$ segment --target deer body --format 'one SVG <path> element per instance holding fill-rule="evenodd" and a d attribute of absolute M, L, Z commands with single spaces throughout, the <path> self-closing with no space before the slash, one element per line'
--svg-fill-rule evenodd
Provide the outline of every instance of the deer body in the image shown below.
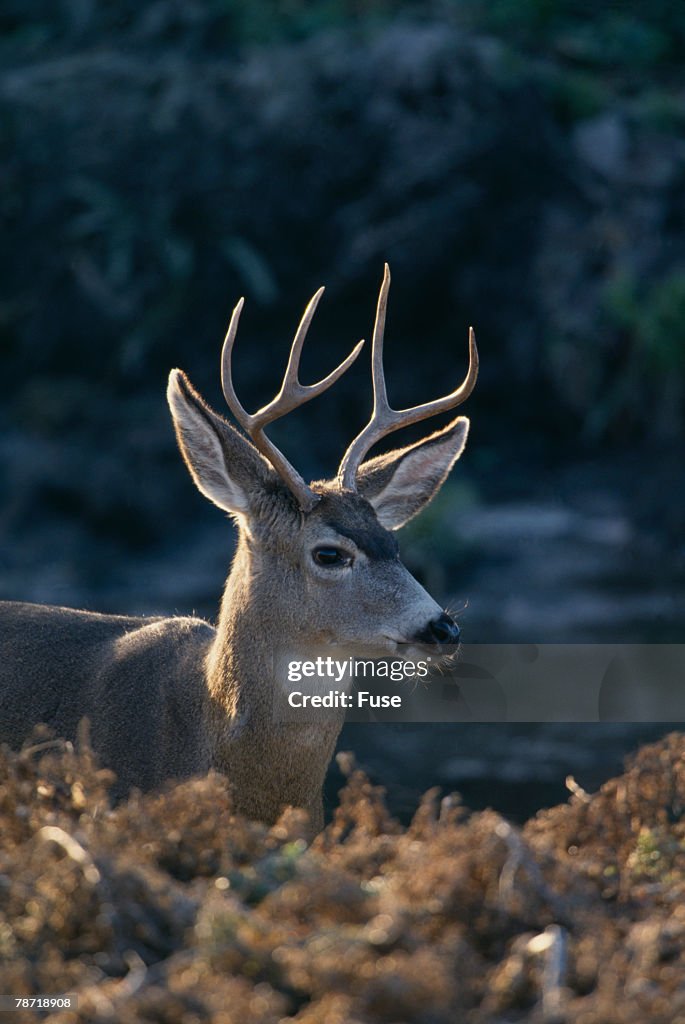
<path fill-rule="evenodd" d="M 232 785 L 236 810 L 271 823 L 288 804 L 307 809 L 314 829 L 322 827 L 322 785 L 345 714 L 341 709 L 321 722 L 283 721 L 274 716 L 275 652 L 292 650 L 292 644 L 353 645 L 385 656 L 458 643 L 458 628 L 401 564 L 393 531 L 419 511 L 438 490 L 464 447 L 469 422 L 462 416 L 422 441 L 361 463 L 368 449 L 391 430 L 460 404 L 473 387 L 478 366 L 472 334 L 469 375 L 462 386 L 444 399 L 398 413 L 388 406 L 382 368 L 382 341 L 389 277 L 387 267 L 375 323 L 373 349 L 374 415 L 346 453 L 337 479 L 307 485 L 264 434 L 264 426 L 330 386 L 356 358 L 362 344 L 324 381 L 306 388 L 297 379 L 300 350 L 321 292 L 310 302 L 295 337 L 282 389 L 269 405 L 250 417 L 232 390 L 230 359 L 243 300 L 235 309 L 222 357 L 224 394 L 247 438 L 209 408 L 180 371 L 171 371 L 168 396 L 180 449 L 199 491 L 232 516 L 238 525 L 238 544 L 215 627 L 195 618 L 135 618 L 0 601 L 0 741 L 19 746 L 39 721 L 49 724 L 58 735 L 74 740 L 80 720 L 88 716 L 93 749 L 117 775 L 115 794 L 123 795 L 134 785 L 144 790 L 214 769 L 226 773 Z"/>
<path fill-rule="evenodd" d="M 215 769 L 224 772 L 233 783 L 235 810 L 265 821 L 274 821 L 286 805 L 306 808 L 316 829 L 321 826 L 321 788 L 342 722 L 329 720 L 322 726 L 272 721 L 269 664 L 255 658 L 229 668 L 227 661 L 233 661 L 229 637 L 202 620 L 191 618 L 144 618 L 103 615 L 63 608 L 0 602 L 0 657 L 4 663 L 45 665 L 44 673 L 29 672 L 0 699 L 2 711 L 0 739 L 15 746 L 28 740 L 34 723 L 45 722 L 59 735 L 74 742 L 83 715 L 91 721 L 90 740 L 102 763 L 117 771 L 114 795 L 122 798 L 133 786 L 152 791 L 169 779 L 183 779 Z M 241 686 L 231 685 L 239 677 Z"/>
<path fill-rule="evenodd" d="M 81 718 L 87 716 L 91 724 L 91 741 L 104 763 L 117 770 L 117 791 L 122 794 L 133 784 L 149 790 L 171 777 L 185 777 L 208 770 L 212 762 L 203 724 L 207 717 L 202 666 L 215 635 L 211 627 L 199 620 L 187 618 L 161 619 L 103 615 L 64 608 L 4 602 L 0 603 L 0 657 L 3 666 L 18 665 L 26 667 L 0 695 L 0 740 L 16 745 L 25 741 L 38 721 L 50 725 L 58 735 L 74 741 Z"/>

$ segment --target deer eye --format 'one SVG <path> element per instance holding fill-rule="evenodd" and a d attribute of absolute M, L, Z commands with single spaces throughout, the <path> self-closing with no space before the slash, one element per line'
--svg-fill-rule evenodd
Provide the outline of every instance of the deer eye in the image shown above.
<path fill-rule="evenodd" d="M 353 560 L 352 556 L 342 549 L 332 546 L 322 546 L 315 549 L 312 553 L 313 560 L 318 565 L 327 568 L 337 568 L 349 566 Z"/>

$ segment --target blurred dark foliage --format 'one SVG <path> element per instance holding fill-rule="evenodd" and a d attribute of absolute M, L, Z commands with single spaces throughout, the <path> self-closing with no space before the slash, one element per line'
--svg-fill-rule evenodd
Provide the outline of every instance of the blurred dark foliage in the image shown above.
<path fill-rule="evenodd" d="M 345 755 L 340 761 L 349 778 L 330 826 L 309 846 L 304 815 L 290 809 L 273 828 L 233 816 L 227 780 L 212 775 L 110 808 L 107 797 L 111 776 L 97 768 L 86 745 L 78 751 L 42 737 L 19 755 L 0 750 L 0 952 L 0 987 L 18 996 L 37 992 L 77 994 L 79 1009 L 50 1015 L 56 1023 L 196 1020 L 218 1024 L 379 1024 L 403 1020 L 424 1024 L 489 1024 L 506 1019 L 556 1020 L 574 1024 L 671 1024 L 683 1015 L 682 959 L 685 954 L 684 737 L 676 733 L 641 751 L 624 773 L 590 796 L 570 779 L 571 801 L 536 816 L 521 830 L 492 811 L 470 814 L 455 795 L 441 800 L 437 790 L 428 791 L 408 828 L 389 816 L 381 795 Z M 27 1013 L 14 1016 L 20 1024 L 35 1017 Z"/>
<path fill-rule="evenodd" d="M 306 365 L 320 371 L 370 326 L 375 292 L 385 258 L 395 272 L 390 322 L 392 387 L 402 400 L 416 382 L 416 356 L 421 353 L 421 388 L 428 394 L 463 371 L 467 322 L 476 322 L 485 362 L 479 407 L 535 424 L 562 436 L 573 423 L 593 439 L 682 432 L 685 268 L 682 202 L 685 168 L 678 48 L 685 32 L 683 11 L 673 3 L 627 4 L 597 12 L 591 4 L 462 0 L 425 5 L 378 0 L 316 4 L 206 0 L 103 4 L 75 2 L 4 4 L 0 106 L 3 230 L 1 324 L 4 405 L 12 401 L 22 423 L 45 428 L 90 418 L 89 405 L 155 388 L 171 364 L 183 363 L 215 394 L 216 352 L 231 306 L 241 292 L 248 296 L 238 367 L 247 396 L 256 402 L 271 388 L 299 311 L 319 282 L 330 288 Z M 364 388 L 362 367 L 339 388 L 337 408 L 313 413 L 328 435 L 310 456 L 314 464 L 363 413 L 342 407 Z M 660 409 L 647 415 L 645 399 L 659 400 Z"/>
<path fill-rule="evenodd" d="M 562 462 L 576 447 L 599 455 L 643 443 L 682 443 L 685 406 L 685 151 L 681 52 L 685 17 L 677 3 L 603 5 L 543 0 L 432 0 L 427 4 L 382 0 L 270 0 L 159 0 L 150 3 L 8 0 L 0 8 L 0 365 L 0 525 L 4 594 L 55 600 L 50 567 L 61 558 L 75 582 L 54 570 L 65 603 L 83 601 L 114 576 L 121 551 L 141 552 L 154 540 L 173 545 L 203 513 L 179 465 L 163 395 L 168 368 L 179 364 L 219 409 L 218 353 L 230 311 L 239 294 L 247 297 L 235 358 L 237 385 L 247 407 L 257 406 L 275 391 L 299 314 L 316 286 L 328 285 L 302 361 L 304 380 L 325 373 L 361 335 L 368 338 L 384 260 L 393 270 L 386 354 L 391 398 L 410 405 L 451 388 L 465 370 L 468 323 L 476 324 L 482 359 L 481 380 L 468 408 L 476 424 L 465 467 L 504 490 L 535 473 L 531 457 Z M 306 475 L 328 474 L 370 407 L 367 353 L 330 394 L 272 431 Z M 40 567 L 41 586 L 18 587 L 16 574 Z M 681 530 L 682 501 L 670 518 Z"/>

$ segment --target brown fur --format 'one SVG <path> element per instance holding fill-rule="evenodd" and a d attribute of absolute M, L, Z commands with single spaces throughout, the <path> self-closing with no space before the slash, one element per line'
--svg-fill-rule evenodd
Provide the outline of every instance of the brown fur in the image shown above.
<path fill-rule="evenodd" d="M 181 450 L 198 489 L 237 520 L 239 540 L 216 627 L 194 618 L 133 618 L 18 603 L 0 603 L 0 741 L 19 746 L 38 722 L 47 722 L 58 734 L 73 740 L 81 717 L 90 719 L 92 743 L 103 763 L 117 772 L 119 795 L 133 786 L 148 790 L 171 778 L 180 779 L 215 768 L 229 775 L 238 811 L 272 823 L 287 804 L 306 808 L 316 830 L 322 825 L 322 785 L 342 722 L 342 712 L 321 724 L 277 722 L 273 714 L 274 681 L 273 654 L 298 642 L 363 644 L 389 652 L 400 642 L 410 642 L 441 610 L 400 563 L 394 538 L 385 527 L 397 528 L 433 498 L 464 446 L 468 421 L 460 418 L 425 441 L 367 462 L 360 471 L 360 494 L 340 490 L 334 481 L 311 485 L 321 499 L 311 512 L 302 513 L 280 479 L 247 439 L 204 404 L 182 373 L 173 371 L 168 394 Z M 311 554 L 318 545 L 338 545 L 354 557 L 351 567 L 331 570 L 316 565 Z"/>

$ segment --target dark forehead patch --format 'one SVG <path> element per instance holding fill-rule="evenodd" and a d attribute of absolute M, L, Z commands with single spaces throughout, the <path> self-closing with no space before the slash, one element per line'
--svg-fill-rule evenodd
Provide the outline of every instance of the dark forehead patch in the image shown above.
<path fill-rule="evenodd" d="M 380 526 L 373 510 L 366 500 L 356 495 L 329 495 L 324 496 L 316 510 L 323 524 L 329 527 L 340 535 L 349 539 L 369 557 L 378 560 L 391 560 L 397 558 L 399 551 L 399 545 L 395 535 Z"/>

